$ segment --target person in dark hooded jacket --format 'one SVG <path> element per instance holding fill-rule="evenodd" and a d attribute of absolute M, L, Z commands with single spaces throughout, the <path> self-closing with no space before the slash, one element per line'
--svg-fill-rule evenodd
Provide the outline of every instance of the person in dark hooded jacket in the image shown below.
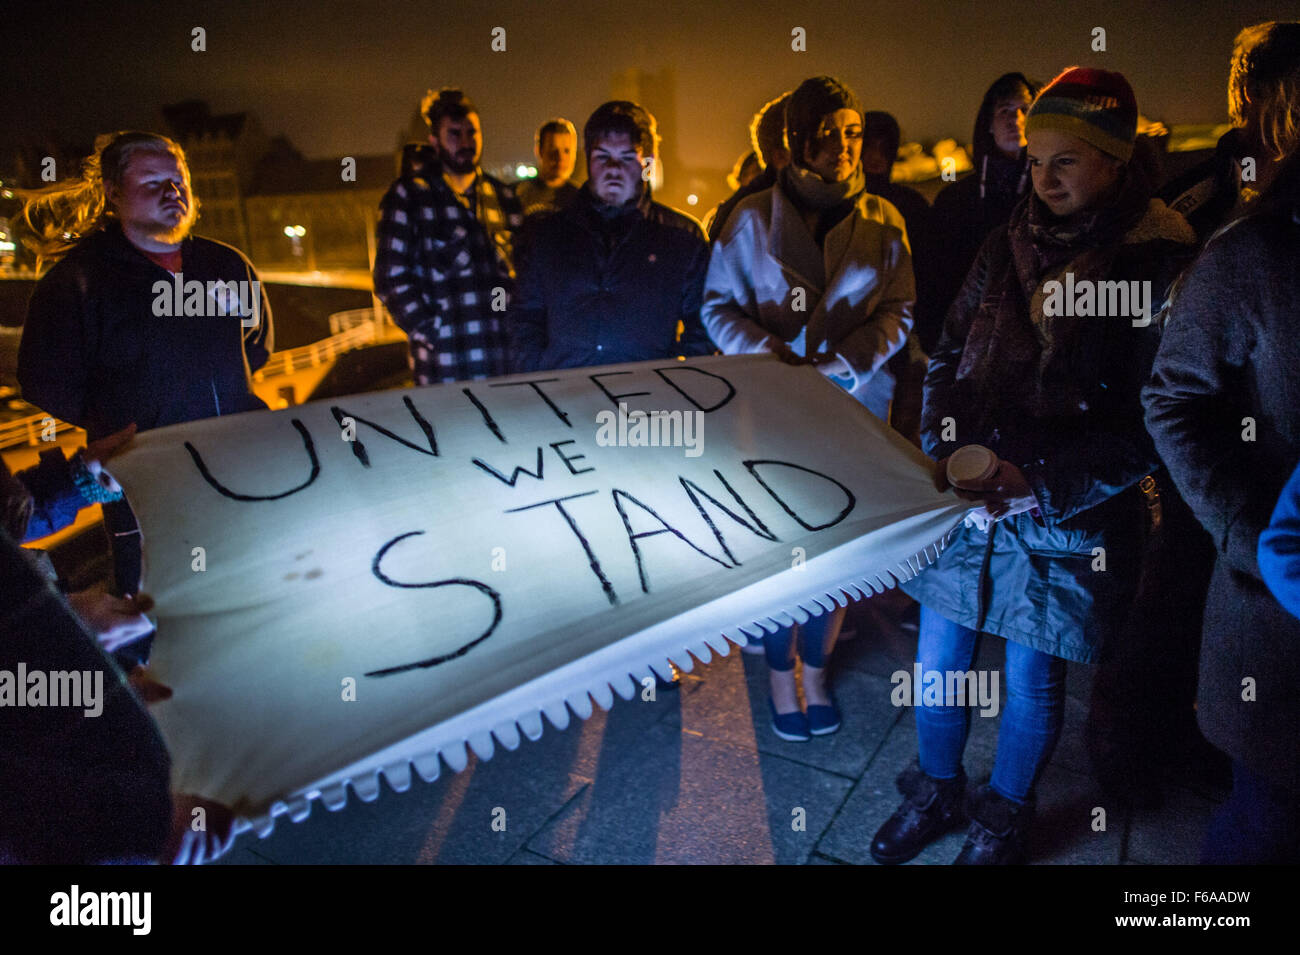
<path fill-rule="evenodd" d="M 923 283 L 918 282 L 916 330 L 923 350 L 931 354 L 938 341 L 947 309 L 959 292 L 986 236 L 997 226 L 1007 222 L 1012 210 L 1029 189 L 1029 171 L 1025 154 L 1024 119 L 1038 87 L 1018 71 L 1001 75 L 986 91 L 976 118 L 972 142 L 974 173 L 944 188 L 936 197 L 929 217 L 934 224 L 934 242 L 944 250 L 936 255 Z"/>
<path fill-rule="evenodd" d="M 1007 695 L 991 782 L 972 791 L 965 806 L 972 822 L 957 864 L 1001 864 L 1023 860 L 1036 783 L 1052 754 L 1064 720 L 1066 660 L 1090 663 L 1124 618 L 1140 567 L 1144 504 L 1137 484 L 1158 465 L 1138 400 L 1157 342 L 1151 315 L 1194 247 L 1195 235 L 1183 219 L 1149 196 L 1149 185 L 1130 168 L 1138 113 L 1131 88 L 1121 74 L 1071 67 L 1041 92 L 1026 120 L 1035 191 L 1015 208 L 1008 224 L 992 232 L 948 316 L 926 378 L 922 432 L 926 452 L 938 459 L 935 482 L 945 488 L 947 458 L 964 445 L 983 445 L 998 457 L 992 478 L 962 483 L 957 493 L 981 505 L 952 534 L 936 562 L 903 587 L 922 606 L 917 658 L 923 674 L 938 673 L 948 691 L 942 702 L 925 698 L 915 709 L 920 766 L 899 777 L 904 803 L 875 835 L 870 852 L 882 864 L 903 863 L 962 818 L 965 777 L 961 762 L 972 712 L 954 680 L 972 668 L 982 633 L 1005 637 Z M 1101 282 L 1131 283 L 1149 291 L 1148 308 L 1062 306 L 1063 287 L 1102 289 Z"/>

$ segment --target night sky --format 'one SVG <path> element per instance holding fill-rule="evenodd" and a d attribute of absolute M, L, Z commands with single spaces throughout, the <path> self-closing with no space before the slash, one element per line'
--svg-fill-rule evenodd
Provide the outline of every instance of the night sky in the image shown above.
<path fill-rule="evenodd" d="M 968 138 L 981 93 L 994 77 L 1013 68 L 1045 82 L 1068 64 L 1094 65 L 1123 71 L 1135 87 L 1142 112 L 1167 123 L 1226 122 L 1226 73 L 1232 38 L 1242 26 L 1262 20 L 1300 17 L 1298 2 L 1055 2 L 839 2 L 453 3 L 237 3 L 50 3 L 40 14 L 7 10 L 2 27 L 7 90 L 0 100 L 0 147 L 52 132 L 62 140 L 89 142 L 95 133 L 116 128 L 156 126 L 157 106 L 190 98 L 208 99 L 215 112 L 254 110 L 268 134 L 284 133 L 310 158 L 393 150 L 425 87 L 460 84 L 480 106 L 487 164 L 525 158 L 535 126 L 553 114 L 566 115 L 578 124 L 609 94 L 612 75 L 627 68 L 676 71 L 677 107 L 674 150 L 688 166 L 728 168 L 746 144 L 746 124 L 758 105 L 810 75 L 830 72 L 850 83 L 868 108 L 888 108 L 900 119 L 905 139 Z M 808 52 L 791 52 L 790 33 L 796 25 L 807 29 Z M 1091 52 L 1091 30 L 1106 27 L 1108 53 Z M 190 29 L 206 28 L 207 52 L 191 52 Z M 507 52 L 491 52 L 491 30 L 506 28 Z"/>

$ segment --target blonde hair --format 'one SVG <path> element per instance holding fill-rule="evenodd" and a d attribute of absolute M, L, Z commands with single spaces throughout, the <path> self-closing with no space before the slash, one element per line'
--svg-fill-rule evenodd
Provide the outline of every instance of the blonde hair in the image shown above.
<path fill-rule="evenodd" d="M 1257 119 L 1260 139 L 1279 161 L 1300 151 L 1300 21 L 1269 21 L 1245 28 L 1235 38 L 1228 85 L 1229 112 L 1235 126 L 1246 127 L 1253 116 Z"/>
<path fill-rule="evenodd" d="M 114 213 L 107 201 L 105 184 L 121 185 L 132 156 L 138 153 L 169 154 L 176 158 L 188 177 L 188 170 L 183 149 L 178 143 L 163 135 L 134 131 L 125 131 L 96 137 L 94 152 L 83 160 L 80 177 L 33 190 L 14 190 L 23 203 L 22 216 L 31 233 L 23 242 L 36 253 L 38 271 L 44 263 L 56 261 L 68 252 L 84 237 L 103 227 Z"/>

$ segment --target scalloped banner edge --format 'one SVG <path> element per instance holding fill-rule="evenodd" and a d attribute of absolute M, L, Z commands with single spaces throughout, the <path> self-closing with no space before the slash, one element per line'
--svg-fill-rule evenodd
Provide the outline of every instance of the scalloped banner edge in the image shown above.
<path fill-rule="evenodd" d="M 613 707 L 615 694 L 628 702 L 635 697 L 638 685 L 653 674 L 669 679 L 673 665 L 683 672 L 692 672 L 696 663 L 709 664 L 715 656 L 729 656 L 732 644 L 742 646 L 749 640 L 889 590 L 913 578 L 937 560 L 957 526 L 953 526 L 935 542 L 887 569 L 864 575 L 852 575 L 841 583 L 765 615 L 761 614 L 694 642 L 681 643 L 680 638 L 659 638 L 669 646 L 637 649 L 620 648 L 633 635 L 416 734 L 441 739 L 414 756 L 386 760 L 382 753 L 351 765 L 285 799 L 276 800 L 259 817 L 237 817 L 232 831 L 237 835 L 252 829 L 263 839 L 269 836 L 282 815 L 297 823 L 309 817 L 313 803 L 318 800 L 330 811 L 340 811 L 348 804 L 348 788 L 365 803 L 379 798 L 381 775 L 395 793 L 404 793 L 412 787 L 412 770 L 428 784 L 440 778 L 442 762 L 456 773 L 468 767 L 470 750 L 481 760 L 491 759 L 499 745 L 512 752 L 526 739 L 537 742 L 544 733 L 543 715 L 557 732 L 567 729 L 574 715 L 585 721 L 594 714 L 593 702 L 606 712 Z M 544 702 L 502 719 L 484 718 L 509 698 L 528 694 L 538 683 L 551 682 L 568 670 L 592 670 L 596 671 L 580 679 L 573 690 L 547 696 Z M 626 658 L 634 653 L 637 662 L 629 663 Z M 400 749 L 403 743 L 386 749 Z"/>

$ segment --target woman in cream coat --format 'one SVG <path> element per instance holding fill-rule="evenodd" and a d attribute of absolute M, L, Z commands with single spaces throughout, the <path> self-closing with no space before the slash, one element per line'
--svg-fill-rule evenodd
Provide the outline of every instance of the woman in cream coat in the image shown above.
<path fill-rule="evenodd" d="M 861 165 L 862 111 L 850 89 L 831 77 L 814 77 L 799 85 L 786 106 L 786 137 L 793 161 L 781 171 L 775 186 L 744 199 L 733 212 L 712 250 L 701 316 L 712 339 L 725 354 L 772 353 L 790 364 L 810 363 L 886 422 L 895 382 L 885 363 L 905 342 L 913 322 L 914 281 L 904 219 L 888 201 L 867 192 Z M 795 741 L 836 731 L 840 718 L 826 686 L 824 670 L 844 616 L 843 608 L 797 628 L 807 712 L 799 711 L 794 675 L 796 627 L 765 638 L 771 680 L 773 728 L 780 738 Z"/>

